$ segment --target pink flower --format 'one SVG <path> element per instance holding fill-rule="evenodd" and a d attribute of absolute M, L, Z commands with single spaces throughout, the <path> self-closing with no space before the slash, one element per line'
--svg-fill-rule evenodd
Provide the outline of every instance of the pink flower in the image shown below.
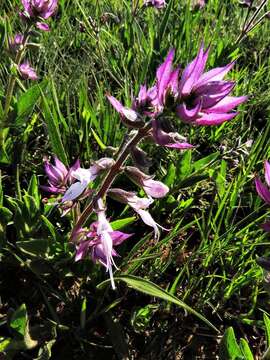
<path fill-rule="evenodd" d="M 177 107 L 176 112 L 182 121 L 198 125 L 219 125 L 226 121 L 233 119 L 238 113 L 232 111 L 235 107 L 247 100 L 247 96 L 236 97 L 228 96 L 234 87 L 235 83 L 231 81 L 224 81 L 223 78 L 232 68 L 234 64 L 233 62 L 223 67 L 215 68 L 203 74 L 207 62 L 209 50 L 204 51 L 202 44 L 196 57 L 185 69 L 182 74 L 179 84 L 179 99 L 180 104 Z"/>
<path fill-rule="evenodd" d="M 270 163 L 267 161 L 264 162 L 265 176 L 265 180 L 268 186 L 264 185 L 260 179 L 259 177 L 255 178 L 255 183 L 257 192 L 260 197 L 269 205 L 270 205 L 270 192 L 268 188 L 269 186 L 270 188 Z"/>
<path fill-rule="evenodd" d="M 34 19 L 40 18 L 47 19 L 53 15 L 56 11 L 58 4 L 58 0 L 21 0 L 24 8 L 24 10 L 27 16 Z"/>
<path fill-rule="evenodd" d="M 49 186 L 41 186 L 42 189 L 50 193 L 59 194 L 64 194 L 66 191 L 68 186 L 72 184 L 75 180 L 71 174 L 79 168 L 80 168 L 80 162 L 78 159 L 69 169 L 54 155 L 54 165 L 50 163 L 46 158 L 44 166 L 45 168 L 45 172 L 47 176 L 49 181 L 48 180 Z"/>
<path fill-rule="evenodd" d="M 153 180 L 151 176 L 145 174 L 141 171 L 135 167 L 129 166 L 125 167 L 125 172 L 132 181 L 139 186 L 141 186 L 144 190 L 147 195 L 154 198 L 163 198 L 169 192 L 169 188 L 164 184 L 162 182 Z"/>
<path fill-rule="evenodd" d="M 84 169 L 80 167 L 74 169 L 70 172 L 70 176 L 74 179 L 79 180 L 72 184 L 66 191 L 61 201 L 64 202 L 68 201 L 72 201 L 76 199 L 84 193 L 90 183 L 96 179 L 100 172 L 110 168 L 114 164 L 114 160 L 109 158 L 102 158 L 97 161 L 88 169 Z"/>
<path fill-rule="evenodd" d="M 181 150 L 191 149 L 195 147 L 187 142 L 186 138 L 182 136 L 176 132 L 172 132 L 168 133 L 163 130 L 162 131 L 161 125 L 158 119 L 154 119 L 153 121 L 152 119 L 152 135 L 155 142 L 157 144 L 161 146 L 165 146 L 170 148 L 174 148 L 180 150 Z"/>
<path fill-rule="evenodd" d="M 264 164 L 265 175 L 265 179 L 267 186 L 264 184 L 262 182 L 257 176 L 255 179 L 255 183 L 256 189 L 258 194 L 266 204 L 270 205 L 270 189 L 269 191 L 270 183 L 270 163 L 267 161 L 265 161 Z M 267 221 L 267 222 L 261 225 L 261 226 L 265 231 L 270 232 L 270 221 Z"/>
<path fill-rule="evenodd" d="M 144 122 L 136 111 L 130 108 L 128 108 L 122 105 L 117 99 L 110 95 L 106 95 L 111 104 L 120 115 L 122 122 L 127 126 L 133 128 L 140 128 L 144 126 Z"/>
<path fill-rule="evenodd" d="M 154 200 L 150 197 L 144 198 L 139 198 L 135 193 L 116 188 L 108 190 L 108 195 L 117 201 L 129 205 L 140 217 L 143 222 L 147 225 L 153 228 L 154 232 L 154 237 L 158 240 L 160 236 L 159 228 L 167 231 L 169 230 L 156 223 L 155 221 L 147 210 Z"/>
<path fill-rule="evenodd" d="M 144 5 L 146 6 L 150 6 L 154 7 L 158 9 L 160 9 L 166 6 L 165 0 L 144 0 Z"/>
<path fill-rule="evenodd" d="M 86 237 L 82 239 L 82 230 L 79 231 L 78 236 L 79 240 L 76 246 L 76 254 L 75 261 L 81 260 L 89 254 L 94 262 L 99 263 L 106 267 L 106 271 L 108 271 L 111 279 L 112 288 L 115 289 L 115 286 L 112 269 L 113 264 L 116 267 L 113 257 L 118 256 L 117 252 L 114 250 L 114 246 L 117 246 L 134 234 L 127 234 L 120 231 L 114 231 L 111 226 L 106 217 L 105 211 L 100 209 L 97 213 L 98 218 L 97 222 L 92 223 L 90 227 L 90 232 L 86 233 Z"/>
<path fill-rule="evenodd" d="M 40 30 L 47 32 L 51 31 L 50 30 L 50 29 L 49 25 L 43 22 L 36 22 L 36 27 Z"/>
<path fill-rule="evenodd" d="M 19 67 L 18 66 L 21 77 L 25 80 L 29 79 L 30 80 L 37 80 L 38 78 L 36 71 L 32 68 L 28 62 L 27 62 L 20 64 Z"/>
<path fill-rule="evenodd" d="M 13 37 L 15 38 L 9 38 L 8 42 L 9 46 L 9 50 L 13 51 L 11 52 L 15 52 L 19 49 L 20 45 L 22 45 L 24 38 L 23 34 L 17 34 Z"/>

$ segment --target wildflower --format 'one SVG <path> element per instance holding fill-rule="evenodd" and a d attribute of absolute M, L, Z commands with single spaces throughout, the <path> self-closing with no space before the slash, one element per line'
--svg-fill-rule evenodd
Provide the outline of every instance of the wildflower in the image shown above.
<path fill-rule="evenodd" d="M 261 178 L 256 177 L 255 180 L 255 184 L 258 195 L 263 199 L 266 204 L 270 205 L 270 189 L 269 191 L 270 183 L 270 163 L 267 161 L 264 162 L 265 178 L 266 184 L 268 185 L 268 188 L 265 184 L 264 185 L 260 179 Z M 270 230 L 270 221 L 262 225 L 262 227 L 265 231 L 269 232 Z"/>
<path fill-rule="evenodd" d="M 55 155 L 54 160 L 54 165 L 50 163 L 46 158 L 44 166 L 46 174 L 48 178 L 49 182 L 49 186 L 41 186 L 42 189 L 50 193 L 59 194 L 64 194 L 69 186 L 74 182 L 75 178 L 70 175 L 80 167 L 80 161 L 78 160 L 68 169 Z"/>
<path fill-rule="evenodd" d="M 144 126 L 144 122 L 136 111 L 130 108 L 128 108 L 122 105 L 117 99 L 110 95 L 106 95 L 111 104 L 120 115 L 122 122 L 127 126 L 133 128 L 140 128 Z"/>
<path fill-rule="evenodd" d="M 204 8 L 206 4 L 206 1 L 204 0 L 192 0 L 191 4 L 192 6 L 192 10 L 200 10 Z"/>
<path fill-rule="evenodd" d="M 108 191 L 108 195 L 117 201 L 129 205 L 140 217 L 143 222 L 147 225 L 153 228 L 154 232 L 154 237 L 158 240 L 160 236 L 160 232 L 158 228 L 160 228 L 164 230 L 168 230 L 155 222 L 151 215 L 147 210 L 154 200 L 150 197 L 143 198 L 139 198 L 134 192 L 125 191 L 117 188 L 113 188 Z"/>
<path fill-rule="evenodd" d="M 68 201 L 72 201 L 79 197 L 84 191 L 88 187 L 89 183 L 96 179 L 100 172 L 105 170 L 109 168 L 114 164 L 114 160 L 109 158 L 102 158 L 96 162 L 88 169 L 84 169 L 80 167 L 76 169 L 71 171 L 70 176 L 79 181 L 74 183 L 67 189 L 61 201 L 63 202 Z"/>
<path fill-rule="evenodd" d="M 35 19 L 40 18 L 47 19 L 53 15 L 56 11 L 58 3 L 58 0 L 21 0 L 24 8 L 24 12 L 26 13 L 27 17 Z"/>
<path fill-rule="evenodd" d="M 156 72 L 156 82 L 154 86 L 147 90 L 145 86 L 141 87 L 139 92 L 138 101 L 141 97 L 141 104 L 143 99 L 147 99 L 146 100 L 148 107 L 152 108 L 150 115 L 153 117 L 155 117 L 163 111 L 165 106 L 168 105 L 170 106 L 171 97 L 174 101 L 178 95 L 178 88 L 179 68 L 174 69 L 172 65 L 173 65 L 173 61 L 175 50 L 173 49 L 169 51 L 169 52 L 165 60 L 158 68 Z"/>
<path fill-rule="evenodd" d="M 80 240 L 77 240 L 75 261 L 81 260 L 89 254 L 91 254 L 91 258 L 95 263 L 99 263 L 106 267 L 106 269 L 109 273 L 111 281 L 112 287 L 115 290 L 115 286 L 112 269 L 113 264 L 117 269 L 113 257 L 118 256 L 117 252 L 115 251 L 114 246 L 117 246 L 134 234 L 127 234 L 120 231 L 114 231 L 106 217 L 104 209 L 100 208 L 97 212 L 98 220 L 90 225 L 90 231 L 86 233 L 85 238 L 83 235 L 83 231 L 81 228 L 77 234 L 77 238 Z"/>
<path fill-rule="evenodd" d="M 182 121 L 198 125 L 218 125 L 233 118 L 237 115 L 237 112 L 230 112 L 238 105 L 247 100 L 247 96 L 236 97 L 228 96 L 234 87 L 235 83 L 231 81 L 224 81 L 223 79 L 226 74 L 233 68 L 234 62 L 222 67 L 215 68 L 203 74 L 208 57 L 209 47 L 205 52 L 202 44 L 196 57 L 185 69 L 182 74 L 179 84 L 179 93 L 180 103 L 177 107 L 176 112 Z"/>
<path fill-rule="evenodd" d="M 9 50 L 12 52 L 16 52 L 20 47 L 23 43 L 24 37 L 24 35 L 19 33 L 15 35 L 14 38 L 9 38 L 8 42 L 9 46 Z"/>
<path fill-rule="evenodd" d="M 36 22 L 36 27 L 41 30 L 46 32 L 50 31 L 50 29 L 49 25 L 43 22 Z"/>
<path fill-rule="evenodd" d="M 165 0 L 144 0 L 144 4 L 145 6 L 149 6 L 154 7 L 158 9 L 164 8 L 166 5 Z"/>
<path fill-rule="evenodd" d="M 144 173 L 135 167 L 129 166 L 125 167 L 125 172 L 132 181 L 139 186 L 141 186 L 144 190 L 147 195 L 154 198 L 160 198 L 164 197 L 168 193 L 169 189 L 166 185 L 159 181 L 156 181 L 152 179 L 152 177 Z"/>
<path fill-rule="evenodd" d="M 188 143 L 187 142 L 186 138 L 182 136 L 176 132 L 170 132 L 168 133 L 163 130 L 162 129 L 158 120 L 154 119 L 153 121 L 152 119 L 152 135 L 155 142 L 159 145 L 177 149 L 181 150 L 190 149 L 194 148 L 194 146 Z"/>
<path fill-rule="evenodd" d="M 21 76 L 24 80 L 30 79 L 28 80 L 37 80 L 38 78 L 36 71 L 32 68 L 28 62 L 23 62 L 25 63 L 20 64 L 18 68 Z"/>

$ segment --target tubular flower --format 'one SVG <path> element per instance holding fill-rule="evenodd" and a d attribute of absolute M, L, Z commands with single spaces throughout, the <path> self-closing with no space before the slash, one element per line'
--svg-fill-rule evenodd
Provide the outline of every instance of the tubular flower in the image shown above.
<path fill-rule="evenodd" d="M 224 76 L 232 69 L 234 62 L 222 67 L 215 68 L 203 74 L 208 59 L 209 47 L 205 52 L 202 44 L 196 57 L 185 69 L 182 74 L 179 84 L 179 96 L 180 102 L 175 111 L 182 121 L 198 125 L 218 125 L 235 117 L 238 112 L 231 112 L 237 106 L 247 100 L 247 96 L 236 97 L 228 96 L 234 87 L 235 83 L 231 81 L 223 81 Z"/>
<path fill-rule="evenodd" d="M 94 262 L 99 263 L 106 267 L 106 269 L 109 273 L 111 281 L 112 287 L 115 290 L 115 285 L 113 277 L 112 267 L 113 265 L 116 267 L 113 257 L 118 256 L 117 252 L 112 248 L 119 245 L 134 234 L 128 234 L 118 231 L 114 231 L 106 218 L 105 210 L 98 210 L 97 214 L 98 218 L 97 222 L 92 223 L 90 227 L 90 231 L 85 235 L 87 236 L 82 236 L 82 229 L 78 233 L 79 240 L 76 246 L 76 254 L 75 261 L 81 260 L 89 254 Z"/>
<path fill-rule="evenodd" d="M 80 167 L 76 169 L 71 171 L 70 176 L 79 181 L 72 184 L 67 190 L 61 200 L 63 202 L 68 201 L 72 201 L 79 197 L 85 191 L 89 184 L 91 182 L 96 179 L 100 172 L 105 170 L 109 168 L 114 164 L 114 160 L 109 158 L 102 158 L 94 163 L 89 169 L 84 169 Z"/>
<path fill-rule="evenodd" d="M 158 240 L 160 236 L 159 228 L 167 231 L 168 230 L 155 222 L 151 215 L 147 210 L 154 200 L 150 197 L 140 198 L 133 192 L 126 191 L 117 188 L 113 188 L 108 191 L 108 195 L 117 201 L 129 205 L 140 217 L 143 222 L 147 225 L 153 228 L 154 232 L 154 237 Z"/>
<path fill-rule="evenodd" d="M 22 34 L 17 34 L 13 37 L 15 38 L 9 38 L 8 42 L 9 46 L 9 50 L 12 52 L 16 52 L 20 47 L 20 45 L 22 45 L 24 39 L 24 35 Z"/>
<path fill-rule="evenodd" d="M 135 167 L 129 166 L 125 167 L 125 172 L 132 181 L 137 185 L 142 187 L 147 195 L 154 198 L 163 198 L 169 192 L 169 188 L 164 184 L 162 182 L 153 180 L 152 177 L 144 173 Z"/>
<path fill-rule="evenodd" d="M 154 7 L 158 9 L 164 8 L 166 5 L 165 0 L 144 0 L 144 4 L 145 6 L 149 6 Z"/>
<path fill-rule="evenodd" d="M 53 15 L 56 11 L 58 3 L 58 0 L 21 0 L 24 8 L 24 10 L 27 16 L 34 19 L 40 18 L 47 19 Z"/>
<path fill-rule="evenodd" d="M 257 177 L 255 179 L 255 184 L 258 195 L 263 199 L 266 204 L 270 205 L 270 189 L 269 191 L 270 183 L 270 163 L 267 161 L 264 162 L 265 177 L 266 185 L 267 183 L 268 187 Z M 270 231 L 270 221 L 269 221 L 262 225 L 263 229 L 268 232 Z"/>
<path fill-rule="evenodd" d="M 145 125 L 144 124 L 139 114 L 134 110 L 130 108 L 128 108 L 122 105 L 117 99 L 110 95 L 106 95 L 111 104 L 120 115 L 122 122 L 127 126 L 133 128 L 140 128 Z"/>
<path fill-rule="evenodd" d="M 170 148 L 174 148 L 180 150 L 192 149 L 194 146 L 186 142 L 186 138 L 182 136 L 176 132 L 170 132 L 168 133 L 163 130 L 162 129 L 157 119 L 153 119 L 155 120 L 152 120 L 152 135 L 155 142 L 157 144 L 161 146 L 165 146 Z"/>
<path fill-rule="evenodd" d="M 20 64 L 18 68 L 22 79 L 27 80 L 37 80 L 38 78 L 36 71 L 32 68 L 28 62 L 27 62 Z"/>
<path fill-rule="evenodd" d="M 55 155 L 54 160 L 54 165 L 50 163 L 46 158 L 44 166 L 45 168 L 45 172 L 48 178 L 48 186 L 41 186 L 42 189 L 50 193 L 59 194 L 64 194 L 66 191 L 68 186 L 72 184 L 76 179 L 70 174 L 80 168 L 80 163 L 78 159 L 73 166 L 71 166 L 69 170 Z"/>

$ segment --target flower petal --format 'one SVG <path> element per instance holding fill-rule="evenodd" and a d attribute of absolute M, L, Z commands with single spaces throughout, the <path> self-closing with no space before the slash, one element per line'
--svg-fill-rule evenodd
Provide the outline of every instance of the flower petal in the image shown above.
<path fill-rule="evenodd" d="M 210 113 L 224 113 L 228 112 L 232 110 L 239 105 L 247 100 L 248 97 L 247 96 L 235 97 L 230 96 L 226 96 L 213 106 L 207 109 L 207 112 Z"/>
<path fill-rule="evenodd" d="M 201 118 L 197 119 L 195 122 L 196 125 L 203 126 L 208 126 L 219 125 L 234 118 L 238 113 L 236 112 L 234 113 L 222 113 L 224 114 L 216 113 L 210 113 L 208 114 L 204 113 Z"/>
<path fill-rule="evenodd" d="M 268 204 L 270 204 L 270 192 L 267 187 L 263 184 L 259 178 L 255 178 L 255 180 L 256 190 L 259 196 Z"/>
<path fill-rule="evenodd" d="M 265 174 L 265 179 L 266 181 L 268 186 L 270 186 L 270 163 L 267 161 L 264 162 Z"/>
<path fill-rule="evenodd" d="M 86 188 L 87 188 L 88 184 L 87 182 L 77 182 L 73 184 L 72 184 L 66 192 L 61 200 L 61 202 L 70 201 L 74 200 L 82 194 Z"/>
<path fill-rule="evenodd" d="M 199 79 L 194 87 L 194 90 L 203 85 L 211 81 L 218 81 L 222 80 L 227 73 L 231 70 L 235 63 L 236 62 L 232 62 L 223 67 L 218 67 L 211 70 L 202 75 L 201 75 Z"/>

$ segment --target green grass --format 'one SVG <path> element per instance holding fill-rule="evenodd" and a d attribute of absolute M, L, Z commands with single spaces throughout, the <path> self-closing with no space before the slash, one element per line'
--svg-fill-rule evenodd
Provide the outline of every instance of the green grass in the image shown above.
<path fill-rule="evenodd" d="M 52 32 L 40 36 L 41 48 L 32 50 L 29 58 L 40 76 L 39 87 L 32 84 L 18 84 L 9 118 L 10 129 L 5 146 L 7 157 L 1 164 L 0 221 L 0 291 L 1 295 L 0 337 L 13 340 L 10 359 L 38 358 L 38 353 L 52 347 L 51 359 L 121 358 L 128 353 L 136 359 L 166 358 L 173 359 L 176 354 L 188 359 L 218 354 L 218 341 L 227 326 L 233 326 L 236 333 L 250 341 L 254 354 L 261 356 L 263 350 L 260 337 L 263 332 L 263 313 L 269 310 L 269 297 L 263 286 L 263 271 L 256 263 L 256 256 L 270 255 L 269 237 L 260 227 L 270 213 L 257 196 L 254 184 L 254 173 L 262 173 L 264 159 L 270 158 L 269 87 L 270 80 L 269 69 L 270 24 L 267 19 L 240 43 L 236 44 L 246 12 L 234 1 L 210 0 L 202 11 L 191 11 L 189 1 L 170 0 L 165 10 L 159 12 L 149 8 L 133 16 L 130 1 L 60 1 L 58 16 L 50 22 Z M 221 66 L 237 58 L 237 63 L 230 75 L 237 83 L 234 91 L 236 95 L 249 94 L 249 101 L 241 107 L 237 118 L 219 127 L 191 128 L 174 119 L 174 126 L 198 148 L 180 153 L 146 144 L 145 148 L 154 162 L 151 171 L 171 188 L 170 195 L 156 203 L 151 212 L 158 222 L 172 231 L 163 233 L 159 242 L 155 244 L 148 229 L 138 220 L 126 226 L 125 231 L 135 233 L 134 237 L 121 247 L 116 276 L 137 276 L 156 284 L 200 313 L 221 331 L 219 335 L 203 322 L 162 298 L 144 295 L 119 282 L 116 292 L 96 286 L 107 278 L 107 274 L 89 261 L 73 263 L 74 249 L 68 242 L 72 218 L 61 218 L 57 209 L 42 203 L 41 198 L 47 196 L 37 187 L 45 182 L 42 157 L 56 153 L 64 162 L 71 163 L 79 156 L 86 168 L 92 160 L 111 154 L 107 146 L 118 147 L 125 130 L 106 98 L 108 92 L 129 106 L 141 83 L 153 84 L 155 71 L 171 47 L 176 47 L 176 62 L 184 67 L 196 54 L 202 40 L 211 47 L 208 67 Z M 18 345 L 19 335 L 10 330 L 11 314 L 25 302 L 30 321 L 31 339 L 39 339 L 39 346 Z M 17 1 L 8 1 L 0 5 L 1 21 L 8 35 L 20 29 L 21 25 L 16 12 Z M 4 45 L 0 52 L 0 95 L 3 104 L 10 64 Z M 132 212 L 112 203 L 108 206 L 113 219 L 133 216 Z M 29 337 L 28 330 L 23 327 L 23 335 Z M 245 143 L 252 139 L 251 148 Z"/>

